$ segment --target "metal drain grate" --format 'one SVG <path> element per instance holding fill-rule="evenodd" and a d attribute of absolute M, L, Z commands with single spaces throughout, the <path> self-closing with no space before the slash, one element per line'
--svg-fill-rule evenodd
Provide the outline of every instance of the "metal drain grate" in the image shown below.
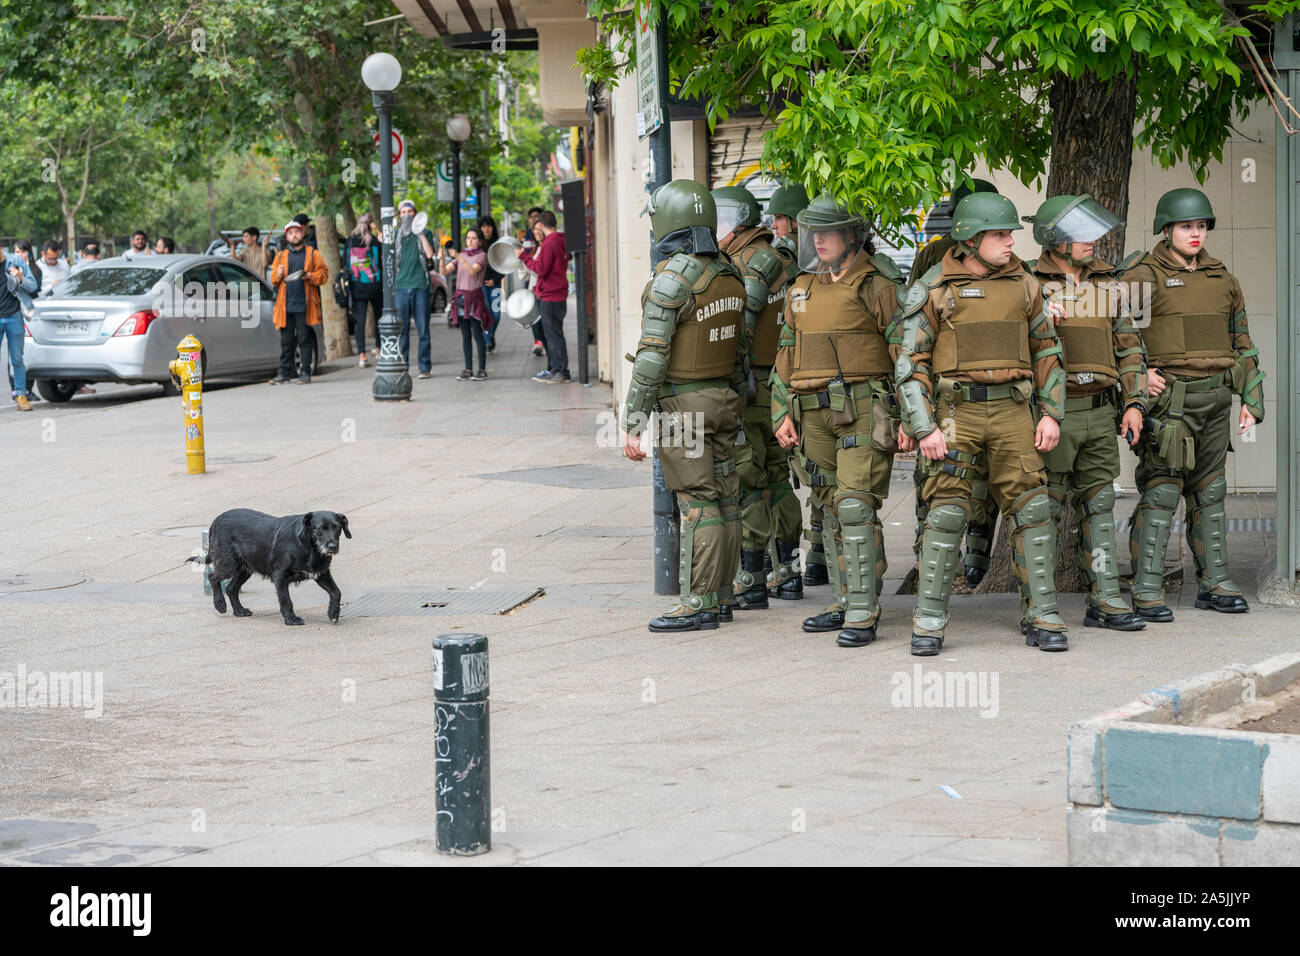
<path fill-rule="evenodd" d="M 354 601 L 343 601 L 346 615 L 360 617 L 412 616 L 433 616 L 475 614 L 505 614 L 545 594 L 545 590 L 539 587 L 524 588 L 457 590 L 426 588 L 399 588 L 375 590 L 364 593 Z"/>

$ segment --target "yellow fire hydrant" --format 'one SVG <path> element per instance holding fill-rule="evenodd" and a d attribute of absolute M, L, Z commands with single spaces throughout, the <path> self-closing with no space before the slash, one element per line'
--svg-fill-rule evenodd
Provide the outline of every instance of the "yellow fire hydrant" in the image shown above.
<path fill-rule="evenodd" d="M 192 335 L 187 335 L 177 346 L 179 357 L 168 365 L 174 382 L 181 392 L 185 417 L 186 455 L 188 474 L 206 474 L 202 408 L 202 342 Z"/>

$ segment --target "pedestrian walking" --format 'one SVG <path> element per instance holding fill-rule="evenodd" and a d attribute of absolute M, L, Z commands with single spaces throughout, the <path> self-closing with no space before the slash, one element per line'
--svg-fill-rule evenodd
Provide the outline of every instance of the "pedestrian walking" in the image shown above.
<path fill-rule="evenodd" d="M 412 221 L 416 211 L 415 202 L 405 199 L 399 206 L 400 223 L 396 247 L 396 264 L 395 283 L 397 316 L 402 330 L 399 336 L 399 344 L 405 364 L 409 369 L 410 324 L 414 322 L 418 339 L 418 378 L 430 379 L 432 364 L 429 323 L 432 286 L 428 275 L 431 262 L 434 258 L 433 235 L 427 228 L 417 235 L 412 230 Z"/>
<path fill-rule="evenodd" d="M 371 213 L 363 213 L 358 219 L 357 226 L 348 237 L 347 244 L 349 263 L 350 320 L 359 357 L 358 366 L 362 368 L 369 367 L 366 352 L 366 330 L 368 314 L 373 314 L 377 323 L 382 310 L 383 294 L 382 269 L 382 246 L 374 231 L 374 220 Z"/>
<path fill-rule="evenodd" d="M 32 411 L 27 389 L 24 355 L 24 308 L 31 310 L 31 297 L 36 291 L 36 281 L 29 265 L 24 257 L 15 253 L 6 253 L 4 257 L 5 278 L 0 287 L 0 332 L 7 344 L 13 385 L 11 395 L 19 412 Z"/>
<path fill-rule="evenodd" d="M 493 321 L 485 300 L 483 284 L 487 266 L 486 255 L 482 247 L 482 238 L 477 228 L 471 228 L 465 232 L 465 250 L 443 266 L 443 273 L 457 272 L 455 292 L 449 308 L 452 317 L 457 319 L 461 331 L 464 360 L 464 368 L 457 379 L 481 381 L 487 379 L 485 331 L 492 330 Z M 478 360 L 477 372 L 473 366 L 471 341 L 477 350 Z"/>
<path fill-rule="evenodd" d="M 42 246 L 41 259 L 39 265 L 41 272 L 40 290 L 39 295 L 43 298 L 54 295 L 56 285 L 69 275 L 71 271 L 71 267 L 66 259 L 62 258 L 62 247 L 60 243 L 54 240 L 49 240 Z"/>
<path fill-rule="evenodd" d="M 283 229 L 288 246 L 277 253 L 272 266 L 272 284 L 278 293 L 273 314 L 274 325 L 280 330 L 281 351 L 279 372 L 269 383 L 275 385 L 294 381 L 300 384 L 310 384 L 315 354 L 315 334 L 312 327 L 321 323 L 320 287 L 329 282 L 329 269 L 320 253 L 305 244 L 303 226 L 291 220 Z M 296 379 L 292 379 L 295 349 L 300 362 Z"/>
<path fill-rule="evenodd" d="M 129 259 L 146 256 L 151 256 L 155 254 L 154 250 L 149 247 L 147 233 L 143 230 L 137 230 L 132 234 L 130 247 L 123 252 L 123 257 Z"/>
<path fill-rule="evenodd" d="M 519 237 L 522 244 L 522 253 L 530 253 L 535 252 L 537 245 L 535 228 L 543 209 L 537 205 L 529 209 L 526 214 L 526 224 Z M 530 325 L 534 338 L 532 352 L 534 356 L 543 356 L 545 352 L 545 334 L 540 317 Z"/>
<path fill-rule="evenodd" d="M 563 327 L 568 289 L 566 270 L 567 258 L 564 235 L 558 231 L 556 216 L 551 210 L 543 210 L 539 216 L 534 232 L 538 245 L 535 251 L 526 251 L 521 254 L 521 262 L 538 277 L 534 291 L 539 303 L 540 321 L 544 331 L 548 368 L 533 378 L 545 384 L 563 384 L 571 381 L 568 363 L 567 346 Z"/>
<path fill-rule="evenodd" d="M 485 333 L 486 348 L 490 354 L 495 348 L 495 337 L 499 327 L 500 314 L 504 296 L 503 275 L 492 268 L 489 262 L 485 268 L 483 283 L 483 292 L 488 311 L 491 317 L 491 331 Z M 478 228 L 481 238 L 481 248 L 486 252 L 499 237 L 495 220 L 490 215 L 479 218 Z"/>

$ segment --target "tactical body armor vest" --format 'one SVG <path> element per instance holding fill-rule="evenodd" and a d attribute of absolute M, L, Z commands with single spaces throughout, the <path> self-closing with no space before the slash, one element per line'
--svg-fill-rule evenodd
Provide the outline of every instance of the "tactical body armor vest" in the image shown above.
<path fill-rule="evenodd" d="M 787 283 L 787 276 L 783 274 L 770 283 L 766 304 L 757 319 L 751 350 L 751 366 L 767 368 L 773 365 L 778 348 L 779 326 L 785 303 Z M 742 269 L 747 268 L 749 260 L 758 249 L 776 250 L 771 246 L 772 233 L 765 229 L 753 229 L 750 236 L 745 236 L 745 243 L 728 252 Z M 783 261 L 788 261 L 788 257 L 777 251 Z"/>
<path fill-rule="evenodd" d="M 1067 314 L 1055 328 L 1062 345 L 1067 375 L 1076 377 L 1081 372 L 1107 376 L 1117 382 L 1121 376 L 1116 363 L 1112 336 L 1113 316 L 1109 314 L 1110 304 L 1119 300 L 1108 288 L 1112 277 L 1110 267 L 1092 272 L 1083 283 L 1075 285 L 1065 275 L 1037 271 L 1033 263 L 1027 263 L 1043 285 L 1055 282 L 1062 290 L 1051 295 L 1051 300 L 1060 302 Z"/>
<path fill-rule="evenodd" d="M 738 346 L 744 330 L 745 289 L 742 280 L 732 271 L 735 267 L 723 257 L 704 259 L 702 271 L 691 287 L 691 295 L 678 311 L 676 328 L 673 334 L 666 377 L 668 381 L 680 383 L 729 376 L 736 367 Z"/>
<path fill-rule="evenodd" d="M 941 288 L 943 293 L 932 357 L 932 370 L 938 376 L 1006 369 L 1032 369 L 1026 312 L 1029 305 L 1023 273 L 1013 273 L 996 277 L 960 277 L 948 279 Z"/>
<path fill-rule="evenodd" d="M 877 318 L 863 301 L 869 282 L 888 280 L 872 267 L 863 252 L 859 262 L 836 283 L 812 274 L 802 274 L 788 288 L 787 305 L 795 315 L 796 344 L 790 386 L 795 391 L 817 391 L 842 370 L 845 382 L 854 383 L 873 378 L 891 376 L 894 368 L 886 340 L 879 330 Z"/>
<path fill-rule="evenodd" d="M 1226 268 L 1220 263 L 1190 270 L 1172 268 L 1149 253 L 1140 263 L 1152 267 L 1155 281 L 1151 294 L 1151 317 L 1149 326 L 1140 332 L 1147 351 L 1147 365 L 1153 368 L 1167 364 L 1175 365 L 1186 359 L 1225 359 L 1225 368 L 1233 358 L 1229 325 L 1232 314 L 1232 292 Z"/>

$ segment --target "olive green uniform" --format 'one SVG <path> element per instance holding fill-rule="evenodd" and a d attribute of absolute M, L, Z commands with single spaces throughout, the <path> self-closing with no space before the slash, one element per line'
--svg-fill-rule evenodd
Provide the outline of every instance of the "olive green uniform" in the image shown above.
<path fill-rule="evenodd" d="M 1028 264 L 1050 300 L 1061 304 L 1066 313 L 1056 326 L 1064 353 L 1067 380 L 1065 410 L 1058 445 L 1044 455 L 1054 523 L 1059 516 L 1067 493 L 1074 494 L 1079 518 L 1076 563 L 1089 585 L 1087 605 L 1102 616 L 1130 614 L 1130 609 L 1120 596 L 1113 513 L 1115 480 L 1121 472 L 1116 431 L 1117 417 L 1132 406 L 1144 412 L 1148 403 L 1142 343 L 1135 328 L 1125 289 L 1113 268 L 1100 260 L 1081 266 L 1078 284 L 1056 263 L 1045 256 Z"/>
<path fill-rule="evenodd" d="M 742 550 L 767 551 L 772 540 L 779 544 L 781 553 L 792 553 L 798 546 L 802 528 L 800 507 L 791 484 L 788 454 L 775 439 L 771 415 L 770 373 L 776 357 L 780 324 L 788 282 L 798 274 L 792 257 L 773 248 L 771 231 L 761 227 L 741 227 L 723 249 L 746 276 L 762 283 L 763 306 L 756 319 L 749 360 L 751 393 L 743 417 L 743 428 L 736 448 L 742 532 Z M 761 572 L 755 581 L 743 569 L 736 582 L 740 592 L 757 584 L 767 587 Z M 782 583 L 798 572 L 791 564 L 775 564 L 775 582 Z"/>
<path fill-rule="evenodd" d="M 1163 607 L 1163 566 L 1173 518 L 1180 495 L 1186 499 L 1189 537 L 1198 579 L 1197 607 L 1208 604 L 1202 597 L 1240 597 L 1241 591 L 1227 576 L 1225 455 L 1231 449 L 1232 399 L 1234 392 L 1258 422 L 1264 420 L 1263 377 L 1250 335 L 1240 284 L 1221 262 L 1202 249 L 1195 255 L 1195 270 L 1164 241 L 1126 274 L 1126 282 L 1143 284 L 1151 291 L 1149 323 L 1139 329 L 1150 368 L 1162 374 L 1167 384 L 1149 411 L 1157 426 L 1144 432 L 1136 478 L 1141 495 L 1130 529 L 1134 603 L 1139 609 Z"/>
<path fill-rule="evenodd" d="M 1054 533 L 1043 462 L 1035 447 L 1035 419 L 1029 401 L 1036 387 L 1040 409 L 1059 422 L 1064 416 L 1064 380 L 1060 343 L 1044 310 L 1040 285 L 1017 257 L 987 275 L 977 275 L 951 250 L 937 267 L 909 288 L 899 315 L 903 325 L 902 351 L 897 364 L 896 382 L 908 430 L 919 439 L 942 427 L 949 452 L 939 463 L 917 455 L 925 471 L 924 496 L 930 503 L 922 549 L 914 627 L 913 653 L 938 653 L 948 619 L 948 604 L 959 543 L 969 520 L 974 466 L 986 460 L 991 485 L 1015 526 L 1011 536 L 1014 551 L 1024 557 L 1015 570 L 1027 600 L 1030 626 L 1042 631 L 1063 632 L 1066 628 L 1057 613 L 1051 554 Z"/>
<path fill-rule="evenodd" d="M 753 318 L 741 273 L 727 257 L 679 253 L 660 264 L 642 296 L 643 324 L 627 400 L 628 431 L 636 436 L 646 427 L 645 417 L 652 406 L 660 413 L 658 451 L 666 486 L 676 493 L 682 517 L 680 576 L 682 609 L 689 612 L 714 611 L 730 601 L 732 578 L 739 559 L 740 535 L 735 437 L 740 428 L 738 389 L 743 388 L 745 360 Z"/>
<path fill-rule="evenodd" d="M 897 449 L 897 409 L 890 378 L 899 345 L 893 337 L 893 312 L 898 302 L 898 271 L 886 257 L 860 251 L 836 280 L 828 275 L 802 274 L 788 289 L 779 349 L 771 377 L 773 421 L 778 427 L 788 413 L 797 427 L 811 491 L 823 508 L 823 540 L 836 599 L 830 607 L 842 609 L 846 628 L 873 628 L 879 617 L 878 597 L 886 568 L 883 534 L 878 512 L 888 494 L 893 455 Z M 842 373 L 842 383 L 832 384 Z"/>

